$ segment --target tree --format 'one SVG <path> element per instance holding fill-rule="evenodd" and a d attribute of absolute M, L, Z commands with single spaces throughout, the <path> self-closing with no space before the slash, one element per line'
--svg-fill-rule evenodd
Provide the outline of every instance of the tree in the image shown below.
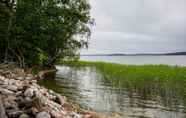
<path fill-rule="evenodd" d="M 13 0 L 0 0 L 0 54 L 1 52 L 0 58 L 0 62 L 4 60 L 5 62 L 7 59 L 7 55 L 8 51 L 7 51 L 9 39 L 9 33 L 11 26 L 11 21 L 15 6 L 15 1 Z"/>
<path fill-rule="evenodd" d="M 11 21 L 11 25 L 6 24 L 4 29 L 8 29 L 8 33 L 4 36 L 8 38 L 8 43 L 3 42 L 2 44 L 5 44 L 5 47 L 1 46 L 2 51 L 5 56 L 6 52 L 6 48 L 8 48 L 8 59 L 16 62 L 21 67 L 30 67 L 34 65 L 38 65 L 42 67 L 53 67 L 56 61 L 60 59 L 64 59 L 68 57 L 73 58 L 79 55 L 79 49 L 88 45 L 88 39 L 90 35 L 90 27 L 93 23 L 90 14 L 90 6 L 86 0 L 17 0 L 16 4 L 15 11 L 11 17 L 6 17 Z M 3 56 L 1 55 L 1 61 Z"/>

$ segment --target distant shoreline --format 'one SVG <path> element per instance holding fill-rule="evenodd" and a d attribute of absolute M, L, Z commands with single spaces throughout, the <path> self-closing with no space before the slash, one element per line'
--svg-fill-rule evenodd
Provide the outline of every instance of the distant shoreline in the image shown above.
<path fill-rule="evenodd" d="M 186 56 L 186 52 L 176 52 L 174 53 L 160 53 L 154 54 L 150 53 L 146 53 L 132 54 L 83 54 L 79 56 Z"/>

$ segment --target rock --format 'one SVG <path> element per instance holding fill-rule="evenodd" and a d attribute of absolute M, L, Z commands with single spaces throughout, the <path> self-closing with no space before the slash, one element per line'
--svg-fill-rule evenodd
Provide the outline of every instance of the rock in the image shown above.
<path fill-rule="evenodd" d="M 27 77 L 29 77 L 33 78 L 33 75 L 31 74 L 27 74 Z"/>
<path fill-rule="evenodd" d="M 70 114 L 71 118 L 83 118 L 83 116 L 74 112 L 73 112 Z"/>
<path fill-rule="evenodd" d="M 23 115 L 23 111 L 19 110 L 7 110 L 7 113 L 8 117 L 13 118 L 18 118 L 22 113 Z"/>
<path fill-rule="evenodd" d="M 0 93 L 1 93 L 5 95 L 9 95 L 14 94 L 14 92 L 7 89 L 1 88 L 0 86 Z"/>
<path fill-rule="evenodd" d="M 24 77 L 20 76 L 20 77 L 15 78 L 19 80 L 24 80 Z"/>
<path fill-rule="evenodd" d="M 18 117 L 20 118 L 30 118 L 30 116 L 26 114 L 23 114 Z"/>
<path fill-rule="evenodd" d="M 16 97 L 14 96 L 8 96 L 8 97 L 4 99 L 4 107 L 7 109 L 18 109 L 18 105 L 16 101 L 15 103 Z"/>
<path fill-rule="evenodd" d="M 24 79 L 29 80 L 33 79 L 31 78 L 33 77 L 27 77 Z"/>
<path fill-rule="evenodd" d="M 0 94 L 0 118 L 7 118 L 5 111 L 4 104 L 3 106 L 2 96 Z"/>
<path fill-rule="evenodd" d="M 41 112 L 37 114 L 36 117 L 37 118 L 51 118 L 50 114 L 46 112 Z"/>
<path fill-rule="evenodd" d="M 0 118 L 52 118 L 84 118 L 85 114 L 81 115 L 75 112 L 74 111 L 73 106 L 67 102 L 66 97 L 62 96 L 59 94 L 51 90 L 49 90 L 43 87 L 38 85 L 37 81 L 32 74 L 27 74 L 29 73 L 21 72 L 24 70 L 9 70 L 8 68 L 8 71 L 4 71 L 0 72 L 0 98 L 3 97 L 0 100 Z M 56 71 L 54 70 L 48 70 L 41 73 L 40 74 L 40 78 L 50 78 L 50 80 L 54 76 Z"/>
<path fill-rule="evenodd" d="M 34 90 L 30 88 L 29 88 L 24 92 L 24 96 L 27 97 L 33 97 L 34 95 Z"/>
<path fill-rule="evenodd" d="M 56 98 L 56 102 L 62 105 L 64 105 L 66 102 L 66 98 L 60 95 L 57 95 Z"/>
<path fill-rule="evenodd" d="M 16 94 L 16 96 L 19 96 L 23 94 L 22 91 L 17 91 Z"/>
<path fill-rule="evenodd" d="M 32 99 L 28 97 L 27 97 L 24 99 L 20 98 L 19 104 L 19 108 L 24 108 L 22 107 L 27 108 L 31 108 L 32 106 Z"/>
<path fill-rule="evenodd" d="M 31 110 L 32 114 L 36 115 L 39 111 L 36 107 L 32 107 Z"/>
<path fill-rule="evenodd" d="M 6 89 L 16 92 L 18 88 L 18 87 L 14 85 L 10 85 L 6 87 Z"/>
<path fill-rule="evenodd" d="M 51 113 L 52 118 L 62 118 L 60 117 L 64 118 L 61 116 L 64 116 L 64 114 L 56 111 L 54 110 L 53 110 L 49 113 Z"/>

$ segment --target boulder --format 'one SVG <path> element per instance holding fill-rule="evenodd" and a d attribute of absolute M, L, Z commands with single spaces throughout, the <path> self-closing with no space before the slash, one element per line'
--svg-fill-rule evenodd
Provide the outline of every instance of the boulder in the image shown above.
<path fill-rule="evenodd" d="M 32 88 L 28 88 L 24 93 L 24 96 L 27 97 L 33 97 L 34 95 L 34 90 Z"/>
<path fill-rule="evenodd" d="M 4 95 L 10 95 L 14 94 L 14 92 L 7 89 L 1 88 L 0 86 L 0 93 L 2 93 Z"/>
<path fill-rule="evenodd" d="M 15 96 L 8 96 L 8 97 L 4 99 L 4 107 L 7 109 L 18 109 L 18 105 L 16 101 L 15 102 L 16 98 Z"/>
<path fill-rule="evenodd" d="M 46 112 L 41 112 L 37 114 L 36 117 L 37 118 L 51 118 L 50 114 Z"/>
<path fill-rule="evenodd" d="M 8 116 L 8 117 L 13 118 L 18 118 L 21 114 L 25 113 L 23 111 L 19 110 L 8 110 L 6 111 Z"/>
<path fill-rule="evenodd" d="M 8 88 L 8 90 L 16 92 L 18 88 L 18 87 L 14 85 L 10 85 L 6 87 L 7 90 Z"/>

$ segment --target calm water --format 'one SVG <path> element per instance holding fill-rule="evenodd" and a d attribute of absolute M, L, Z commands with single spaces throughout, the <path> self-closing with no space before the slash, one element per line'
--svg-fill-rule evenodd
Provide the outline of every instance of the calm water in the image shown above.
<path fill-rule="evenodd" d="M 58 71 L 57 76 L 55 81 L 46 80 L 42 83 L 46 86 L 68 97 L 72 101 L 77 103 L 84 107 L 92 109 L 96 111 L 106 113 L 106 114 L 115 113 L 120 114 L 124 118 L 186 118 L 186 80 L 180 80 L 158 81 L 149 80 L 141 82 L 143 81 L 134 80 L 136 81 L 129 80 L 121 81 L 114 77 L 113 80 L 109 80 L 94 68 L 88 67 L 79 68 L 75 68 L 64 66 L 57 66 Z M 104 61 L 119 63 L 132 64 L 162 64 L 181 65 L 186 66 L 186 56 L 166 56 L 154 57 L 156 56 L 148 57 L 128 57 L 82 57 L 83 60 Z"/>
<path fill-rule="evenodd" d="M 182 65 L 186 66 L 186 56 L 81 56 L 81 60 L 90 61 L 103 61 L 115 63 L 126 64 L 133 64 L 137 65 L 150 64 L 160 64 L 177 65 Z"/>

